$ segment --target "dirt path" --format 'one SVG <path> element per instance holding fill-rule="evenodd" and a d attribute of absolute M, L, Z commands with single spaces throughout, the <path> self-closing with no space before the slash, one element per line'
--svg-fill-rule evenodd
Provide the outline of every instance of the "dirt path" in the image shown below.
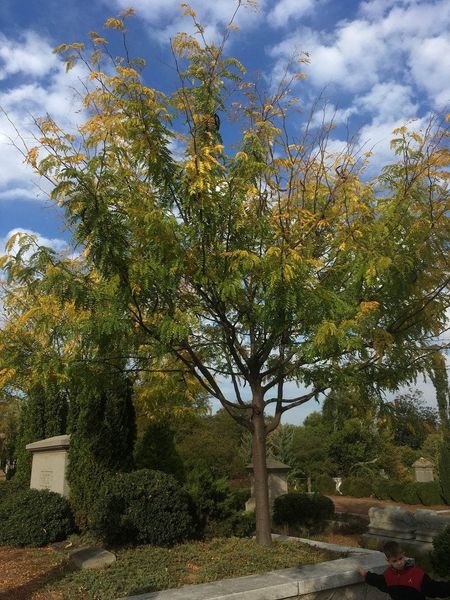
<path fill-rule="evenodd" d="M 55 581 L 61 576 L 62 566 L 65 561 L 65 557 L 49 548 L 13 548 L 0 546 L 0 600 L 61 600 L 61 595 L 41 591 L 49 581 Z"/>
<path fill-rule="evenodd" d="M 413 513 L 418 509 L 443 510 L 450 510 L 450 506 L 440 505 L 435 505 L 427 507 L 422 505 L 413 505 L 384 500 L 380 500 L 372 498 L 357 498 L 342 496 L 329 496 L 335 506 L 336 512 L 356 514 L 364 516 L 368 516 L 368 511 L 370 507 L 375 506 L 398 505 Z"/>

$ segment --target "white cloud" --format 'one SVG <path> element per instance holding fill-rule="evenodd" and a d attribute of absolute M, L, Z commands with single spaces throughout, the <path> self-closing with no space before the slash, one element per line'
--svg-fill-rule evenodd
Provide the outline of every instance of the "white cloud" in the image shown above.
<path fill-rule="evenodd" d="M 409 64 L 413 78 L 418 85 L 427 92 L 434 105 L 437 109 L 443 109 L 449 106 L 450 102 L 450 39 L 446 36 L 442 35 L 423 40 L 419 46 L 412 48 L 410 55 Z"/>
<path fill-rule="evenodd" d="M 58 61 L 57 57 L 52 54 L 52 49 L 44 39 L 40 38 L 34 31 L 27 31 L 17 39 L 19 40 L 7 38 L 4 34 L 0 34 L 0 79 L 4 79 L 11 75 L 20 73 L 37 77 L 42 77 L 46 75 L 54 68 Z"/>
<path fill-rule="evenodd" d="M 80 99 L 75 90 L 86 74 L 82 66 L 77 65 L 66 74 L 64 61 L 52 54 L 52 46 L 32 32 L 28 32 L 16 40 L 10 40 L 3 35 L 0 38 L 0 73 L 7 78 L 0 94 L 0 160 L 2 167 L 0 171 L 0 201 L 10 201 L 14 199 L 39 199 L 47 197 L 45 192 L 50 186 L 44 181 L 40 180 L 24 162 L 24 158 L 19 149 L 24 150 L 23 141 L 29 147 L 35 145 L 34 135 L 36 131 L 33 119 L 49 114 L 62 128 L 71 130 L 86 115 L 81 108 Z M 18 61 L 16 65 L 12 65 L 14 60 Z M 18 81 L 16 75 L 21 75 Z M 30 55 L 34 58 L 26 59 Z"/>
<path fill-rule="evenodd" d="M 46 246 L 58 252 L 65 251 L 68 247 L 68 242 L 60 238 L 48 238 L 37 232 L 23 228 L 14 228 L 7 233 L 4 238 L 0 238 L 0 254 L 6 252 L 6 244 L 11 237 L 16 234 L 21 233 L 34 236 L 36 237 L 36 244 L 40 246 Z M 13 254 L 18 251 L 19 247 L 18 241 L 16 241 L 8 254 Z"/>
<path fill-rule="evenodd" d="M 280 72 L 279 62 L 286 62 L 299 48 L 311 52 L 311 64 L 307 71 L 311 82 L 317 89 L 333 83 L 338 90 L 354 93 L 364 93 L 377 84 L 393 78 L 397 83 L 407 86 L 415 84 L 428 93 L 428 101 L 435 106 L 441 105 L 448 98 L 449 44 L 447 31 L 450 27 L 450 4 L 445 0 L 438 0 L 420 3 L 411 1 L 375 0 L 361 4 L 358 18 L 338 23 L 332 34 L 326 34 L 322 31 L 309 31 L 303 28 L 293 33 L 270 49 L 269 53 L 276 61 L 274 72 Z"/>
<path fill-rule="evenodd" d="M 180 0 L 136 0 L 132 3 L 138 17 L 142 17 L 148 23 L 150 34 L 161 42 L 166 42 L 180 31 L 194 34 L 195 30 L 191 17 L 182 15 L 183 10 L 180 6 Z M 220 39 L 238 4 L 235 0 L 192 0 L 187 3 L 195 12 L 199 23 L 205 27 L 205 36 L 209 41 Z M 258 12 L 244 4 L 240 9 L 234 21 L 240 28 L 244 29 L 256 26 L 260 19 L 266 0 L 259 0 L 258 5 Z M 119 9 L 127 9 L 130 5 L 129 0 L 113 0 Z"/>
<path fill-rule="evenodd" d="M 267 13 L 267 20 L 270 25 L 276 27 L 283 27 L 287 25 L 291 25 L 293 21 L 299 20 L 301 18 L 314 12 L 322 2 L 315 0 L 280 0 L 275 3 L 274 8 Z"/>

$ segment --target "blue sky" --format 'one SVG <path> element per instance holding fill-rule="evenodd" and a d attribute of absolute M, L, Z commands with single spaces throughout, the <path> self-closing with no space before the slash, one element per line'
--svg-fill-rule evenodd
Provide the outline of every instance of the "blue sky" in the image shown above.
<path fill-rule="evenodd" d="M 331 144 L 340 149 L 348 136 L 354 136 L 358 143 L 374 150 L 370 171 L 375 173 L 379 165 L 390 159 L 389 141 L 394 128 L 414 118 L 417 129 L 425 124 L 431 112 L 448 112 L 450 92 L 450 3 L 446 0 L 259 0 L 257 8 L 242 7 L 236 20 L 241 30 L 232 34 L 226 52 L 240 59 L 251 73 L 258 73 L 268 85 L 277 80 L 292 54 L 309 51 L 311 62 L 305 69 L 307 80 L 299 84 L 298 93 L 305 112 L 320 94 L 322 109 L 314 118 L 319 123 L 334 116 L 337 127 L 332 133 Z M 0 114 L 0 244 L 2 251 L 6 239 L 17 230 L 33 231 L 46 244 L 61 249 L 69 238 L 60 213 L 47 199 L 48 188 L 34 177 L 8 139 L 18 140 L 12 121 L 28 141 L 32 133 L 32 117 L 50 114 L 65 127 L 81 119 L 74 90 L 79 86 L 83 73 L 78 66 L 67 75 L 60 59 L 51 52 L 53 48 L 62 42 L 85 41 L 87 32 L 95 30 L 100 32 L 105 19 L 132 5 L 137 14 L 128 23 L 130 52 L 147 60 L 145 83 L 168 91 L 176 85 L 176 75 L 168 41 L 179 31 L 190 31 L 190 19 L 182 16 L 179 0 L 34 0 L 0 0 L 0 105 L 9 115 Z M 203 24 L 209 38 L 217 38 L 236 7 L 235 0 L 193 0 L 190 4 Z"/>

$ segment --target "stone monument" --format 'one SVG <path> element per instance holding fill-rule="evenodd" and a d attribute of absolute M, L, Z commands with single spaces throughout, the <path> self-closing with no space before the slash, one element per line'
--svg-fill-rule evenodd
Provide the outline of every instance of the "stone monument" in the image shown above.
<path fill-rule="evenodd" d="M 413 514 L 398 506 L 392 505 L 388 505 L 384 507 L 371 507 L 368 512 L 370 520 L 368 534 L 378 538 L 391 538 L 399 540 L 413 540 L 415 537 L 416 523 Z"/>
<path fill-rule="evenodd" d="M 69 489 L 66 474 L 68 462 L 68 452 L 70 444 L 70 435 L 60 435 L 35 442 L 27 445 L 26 449 L 32 453 L 32 470 L 31 475 L 30 488 L 37 489 L 45 489 L 56 492 L 66 497 L 69 495 Z"/>
<path fill-rule="evenodd" d="M 417 509 L 414 514 L 416 522 L 416 540 L 419 542 L 432 543 L 433 539 L 448 525 L 450 525 L 450 514 L 446 513 L 440 513 L 436 511 L 425 509 Z"/>
<path fill-rule="evenodd" d="M 267 459 L 268 484 L 269 494 L 269 504 L 272 509 L 275 498 L 288 492 L 287 474 L 290 469 L 289 466 L 273 459 Z M 245 505 L 246 511 L 255 511 L 254 485 L 253 464 L 249 464 L 246 468 L 250 471 L 251 483 L 251 496 Z"/>
<path fill-rule="evenodd" d="M 433 471 L 433 464 L 425 458 L 421 457 L 414 462 L 412 466 L 415 471 L 415 477 L 417 482 L 428 482 L 434 480 Z"/>

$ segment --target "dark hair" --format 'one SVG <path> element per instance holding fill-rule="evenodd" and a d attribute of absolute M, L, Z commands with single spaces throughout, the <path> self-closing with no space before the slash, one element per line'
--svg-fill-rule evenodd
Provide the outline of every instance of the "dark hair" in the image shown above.
<path fill-rule="evenodd" d="M 382 550 L 384 553 L 387 559 L 394 558 L 395 558 L 402 554 L 402 551 L 399 544 L 395 541 L 387 541 L 383 546 Z"/>

